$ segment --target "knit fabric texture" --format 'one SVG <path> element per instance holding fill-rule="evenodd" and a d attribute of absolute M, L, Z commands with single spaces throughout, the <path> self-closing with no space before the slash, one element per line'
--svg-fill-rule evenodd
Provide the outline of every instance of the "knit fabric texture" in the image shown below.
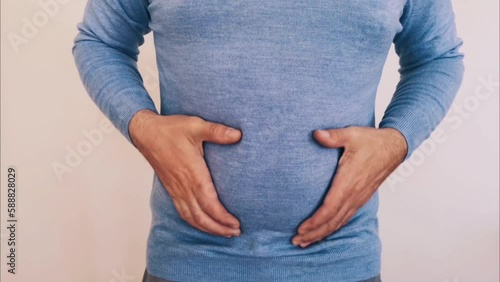
<path fill-rule="evenodd" d="M 303 249 L 290 243 L 299 225 L 319 207 L 331 184 L 342 150 L 322 148 L 312 137 L 313 130 L 360 126 L 375 127 L 375 99 L 384 64 L 393 43 L 400 60 L 400 78 L 391 101 L 378 128 L 396 128 L 405 136 L 408 146 L 407 159 L 444 118 L 459 88 L 464 71 L 461 39 L 457 35 L 451 0 L 319 0 L 315 1 L 281 0 L 266 1 L 262 0 L 89 0 L 75 40 L 73 54 L 83 83 L 94 102 L 131 143 L 128 124 L 137 112 L 144 109 L 157 110 L 146 90 L 137 67 L 139 48 L 148 32 L 153 32 L 160 83 L 161 103 L 159 112 L 163 115 L 192 115 L 240 129 L 243 134 L 240 142 L 228 146 L 204 142 L 205 158 L 221 202 L 241 223 L 242 236 L 229 238 L 211 235 L 193 227 L 181 219 L 168 193 L 155 174 L 151 195 L 152 223 L 147 246 L 147 270 L 155 277 L 176 281 L 358 281 L 379 275 L 381 267 L 381 244 L 378 232 L 378 191 L 341 229 L 322 240 Z"/>

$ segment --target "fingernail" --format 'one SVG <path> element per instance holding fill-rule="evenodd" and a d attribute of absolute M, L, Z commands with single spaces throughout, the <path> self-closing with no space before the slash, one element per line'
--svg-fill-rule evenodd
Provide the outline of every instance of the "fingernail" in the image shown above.
<path fill-rule="evenodd" d="M 299 240 L 298 239 L 294 239 L 292 242 L 292 244 L 296 246 L 299 245 Z"/>
<path fill-rule="evenodd" d="M 226 235 L 226 238 L 232 238 L 232 235 Z"/>
<path fill-rule="evenodd" d="M 235 138 L 239 136 L 239 130 L 231 128 L 228 128 L 226 131 L 226 135 L 230 138 Z"/>
<path fill-rule="evenodd" d="M 318 136 L 319 135 L 321 137 L 325 138 L 329 138 L 330 136 L 329 132 L 325 130 L 316 130 Z"/>
<path fill-rule="evenodd" d="M 232 233 L 233 235 L 238 236 L 241 234 L 240 230 L 233 230 Z"/>
<path fill-rule="evenodd" d="M 308 246 L 310 243 L 304 243 L 300 244 L 300 247 L 304 248 Z"/>

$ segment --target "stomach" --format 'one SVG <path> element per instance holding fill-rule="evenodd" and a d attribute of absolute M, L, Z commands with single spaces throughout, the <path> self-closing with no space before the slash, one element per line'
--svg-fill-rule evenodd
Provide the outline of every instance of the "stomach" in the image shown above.
<path fill-rule="evenodd" d="M 320 206 L 331 185 L 342 150 L 323 147 L 313 139 L 313 130 L 339 128 L 353 125 L 374 127 L 374 109 L 377 78 L 374 74 L 362 80 L 356 80 L 349 84 L 343 83 L 331 75 L 330 66 L 313 61 L 309 62 L 308 67 L 301 75 L 291 74 L 294 79 L 289 79 L 287 73 L 300 57 L 290 61 L 277 57 L 266 63 L 258 55 L 252 56 L 252 52 L 227 51 L 242 55 L 239 59 L 246 68 L 225 69 L 217 64 L 200 63 L 220 57 L 196 49 L 189 53 L 193 59 L 200 55 L 204 60 L 192 60 L 201 64 L 192 67 L 184 58 L 186 52 L 180 52 L 179 61 L 170 58 L 172 64 L 180 67 L 173 69 L 162 59 L 159 65 L 161 80 L 161 114 L 166 115 L 178 114 L 198 116 L 208 121 L 224 124 L 242 130 L 242 138 L 237 144 L 225 145 L 204 142 L 204 156 L 220 200 L 227 210 L 239 219 L 242 227 L 248 232 L 264 230 L 291 233 Z"/>
<path fill-rule="evenodd" d="M 320 243 L 303 250 L 292 245 L 290 241 L 302 222 L 311 216 L 319 208 L 330 188 L 342 150 L 321 147 L 312 137 L 313 130 L 317 128 L 332 128 L 315 123 L 319 120 L 303 118 L 301 122 L 290 117 L 290 123 L 281 124 L 267 123 L 265 118 L 257 117 L 251 119 L 215 120 L 207 116 L 202 116 L 206 120 L 217 121 L 241 129 L 243 133 L 242 138 L 239 142 L 231 145 L 221 145 L 207 142 L 203 144 L 205 160 L 210 171 L 219 199 L 228 212 L 237 217 L 241 226 L 242 235 L 231 239 L 215 236 L 196 229 L 180 218 L 167 192 L 156 175 L 151 199 L 153 218 L 150 240 L 151 245 L 175 245 L 182 249 L 197 252 L 195 246 L 203 246 L 203 251 L 197 255 L 233 255 L 257 257 L 330 253 L 334 250 L 342 250 L 349 246 L 369 250 L 377 239 L 377 217 L 378 202 L 376 193 L 351 219 L 347 224 L 338 231 L 325 237 Z"/>
<path fill-rule="evenodd" d="M 282 91 L 276 95 L 265 95 L 259 91 L 253 91 L 253 96 L 245 96 L 245 91 L 237 92 L 232 95 L 218 95 L 212 92 L 176 91 L 172 88 L 168 95 L 162 96 L 162 115 L 178 114 L 199 116 L 205 120 L 223 124 L 242 130 L 242 139 L 235 144 L 223 145 L 207 142 L 203 143 L 204 157 L 220 200 L 224 207 L 240 221 L 242 235 L 231 240 L 199 231 L 180 218 L 167 192 L 156 176 L 151 200 L 153 220 L 151 245 L 160 244 L 178 245 L 185 249 L 195 244 L 205 247 L 203 253 L 226 254 L 249 256 L 275 256 L 277 250 L 280 255 L 296 255 L 345 248 L 347 242 L 361 248 L 377 239 L 377 221 L 376 217 L 378 202 L 376 193 L 343 228 L 325 238 L 320 245 L 303 250 L 292 245 L 290 241 L 302 222 L 311 216 L 321 205 L 334 178 L 342 150 L 322 147 L 313 137 L 313 130 L 340 128 L 353 125 L 374 127 L 373 104 L 369 101 L 355 103 L 359 96 L 351 99 L 351 106 L 346 106 L 346 101 L 339 102 L 331 92 L 316 92 L 309 96 L 299 93 Z"/>
<path fill-rule="evenodd" d="M 367 94 L 350 97 L 351 106 L 346 106 L 346 99 L 337 100 L 331 91 L 317 91 L 310 93 L 282 90 L 275 94 L 258 90 L 242 91 L 224 95 L 211 88 L 205 92 L 198 88 L 184 89 L 164 89 L 168 95 L 162 96 L 162 114 L 167 115 L 173 114 L 196 115 L 208 121 L 224 124 L 242 130 L 242 139 L 235 144 L 225 145 L 203 142 L 204 156 L 220 200 L 227 210 L 239 219 L 242 228 L 248 232 L 265 230 L 291 233 L 320 206 L 332 182 L 342 150 L 322 147 L 313 137 L 314 130 L 339 128 L 351 125 L 374 126 L 373 106 L 370 99 L 362 99 L 371 96 Z"/>
<path fill-rule="evenodd" d="M 204 143 L 205 158 L 220 200 L 227 210 L 238 218 L 242 226 L 247 232 L 264 230 L 284 232 L 293 232 L 301 222 L 311 215 L 320 206 L 325 195 L 328 191 L 333 177 L 340 154 L 340 150 L 322 148 L 312 140 L 312 129 L 300 129 L 284 134 L 288 130 L 276 131 L 272 127 L 264 128 L 249 128 L 243 124 L 243 136 L 239 143 L 231 145 L 221 145 L 210 143 Z"/>

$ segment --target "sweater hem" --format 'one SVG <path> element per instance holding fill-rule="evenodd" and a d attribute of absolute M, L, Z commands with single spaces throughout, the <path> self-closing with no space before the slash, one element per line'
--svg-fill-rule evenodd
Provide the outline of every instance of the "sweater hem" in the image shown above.
<path fill-rule="evenodd" d="M 162 254 L 149 256 L 147 268 L 150 274 L 163 279 L 181 282 L 200 281 L 239 281 L 243 282 L 250 281 L 283 281 L 292 282 L 297 281 L 334 282 L 354 282 L 366 280 L 379 275 L 381 270 L 380 255 L 380 243 L 369 251 L 363 250 L 351 250 L 354 256 L 339 258 L 336 253 L 324 253 L 274 257 L 257 257 L 253 258 L 240 256 L 226 257 L 203 257 L 198 253 L 192 256 L 181 254 L 187 251 L 180 248 L 173 248 L 169 255 Z"/>

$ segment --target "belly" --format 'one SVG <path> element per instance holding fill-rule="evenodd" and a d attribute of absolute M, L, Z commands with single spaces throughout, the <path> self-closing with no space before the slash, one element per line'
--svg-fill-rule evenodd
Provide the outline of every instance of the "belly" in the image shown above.
<path fill-rule="evenodd" d="M 259 95 L 262 91 L 255 91 L 250 94 L 242 91 L 225 96 L 208 93 L 208 99 L 194 91 L 182 91 L 191 95 L 175 95 L 176 91 L 171 91 L 170 99 L 164 99 L 163 114 L 182 114 L 199 116 L 206 120 L 223 124 L 242 130 L 242 138 L 238 143 L 227 145 L 204 142 L 204 156 L 220 200 L 227 210 L 239 219 L 243 229 L 247 232 L 274 231 L 290 234 L 294 232 L 301 222 L 313 214 L 321 204 L 330 187 L 342 150 L 322 147 L 313 137 L 313 130 L 338 128 L 353 125 L 374 126 L 373 106 L 370 99 L 347 107 L 330 92 L 289 91 L 285 89 L 278 95 Z M 372 96 L 366 94 L 358 96 Z"/>
<path fill-rule="evenodd" d="M 314 213 L 328 191 L 340 156 L 340 150 L 324 148 L 313 139 L 312 134 L 315 129 L 338 128 L 353 125 L 374 126 L 374 105 L 377 82 L 377 72 L 368 76 L 353 72 L 351 75 L 365 78 L 346 83 L 333 74 L 352 68 L 350 64 L 344 67 L 340 61 L 333 63 L 321 57 L 305 56 L 302 50 L 295 50 L 286 58 L 275 48 L 256 51 L 240 45 L 235 46 L 230 45 L 219 51 L 208 52 L 191 45 L 180 48 L 171 48 L 177 57 L 160 58 L 161 90 L 161 111 L 163 115 L 178 114 L 199 116 L 206 120 L 223 124 L 242 130 L 243 136 L 238 144 L 226 145 L 204 143 L 205 159 L 220 199 L 229 212 L 239 218 L 242 226 L 247 232 L 266 230 L 293 233 L 300 223 Z M 237 57 L 234 63 L 221 65 L 216 62 L 226 56 Z"/>
<path fill-rule="evenodd" d="M 243 136 L 239 143 L 231 145 L 221 145 L 210 143 L 204 144 L 206 162 L 209 168 L 220 199 L 225 207 L 240 220 L 243 229 L 248 232 L 266 230 L 274 231 L 293 232 L 301 222 L 311 215 L 319 206 L 330 185 L 339 157 L 339 150 L 322 148 L 311 138 L 312 128 L 305 128 L 292 130 L 276 125 L 262 128 L 254 125 L 243 124 Z"/>

